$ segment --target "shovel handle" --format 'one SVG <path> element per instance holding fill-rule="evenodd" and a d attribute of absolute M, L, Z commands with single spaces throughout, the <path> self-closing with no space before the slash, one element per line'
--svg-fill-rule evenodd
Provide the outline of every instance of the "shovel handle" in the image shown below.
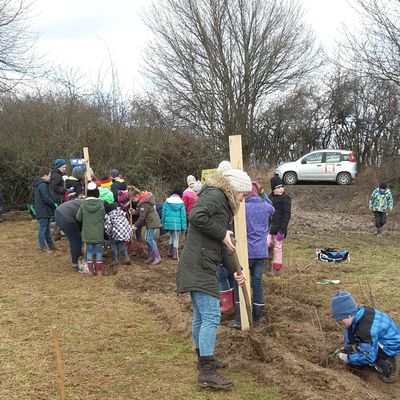
<path fill-rule="evenodd" d="M 250 297 L 247 288 L 246 284 L 242 285 L 244 286 L 241 286 L 245 302 L 248 319 L 251 333 L 253 330 L 253 323 L 251 305 Z M 236 250 L 232 252 L 234 257 L 235 262 L 236 272 L 238 276 L 242 276 L 242 269 Z M 232 236 L 231 235 L 232 241 L 235 245 L 236 243 L 236 239 Z"/>

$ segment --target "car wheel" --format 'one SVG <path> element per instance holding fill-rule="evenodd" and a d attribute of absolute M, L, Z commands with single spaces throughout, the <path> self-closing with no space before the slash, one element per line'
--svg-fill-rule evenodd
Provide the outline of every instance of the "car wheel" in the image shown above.
<path fill-rule="evenodd" d="M 348 185 L 351 181 L 351 176 L 349 173 L 345 172 L 342 172 L 338 174 L 336 180 L 339 185 Z"/>
<path fill-rule="evenodd" d="M 294 172 L 288 172 L 284 174 L 283 180 L 286 185 L 292 185 L 296 184 L 298 179 L 297 178 L 297 174 Z"/>

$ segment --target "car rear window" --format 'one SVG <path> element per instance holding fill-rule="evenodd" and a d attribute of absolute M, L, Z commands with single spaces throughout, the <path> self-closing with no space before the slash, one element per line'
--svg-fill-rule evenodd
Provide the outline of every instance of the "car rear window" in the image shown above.
<path fill-rule="evenodd" d="M 340 162 L 342 159 L 342 154 L 338 152 L 328 152 L 330 153 L 326 153 L 326 163 L 331 163 Z"/>
<path fill-rule="evenodd" d="M 342 157 L 343 161 L 352 161 L 350 160 L 350 156 L 351 154 L 349 153 L 347 154 L 342 154 Z"/>

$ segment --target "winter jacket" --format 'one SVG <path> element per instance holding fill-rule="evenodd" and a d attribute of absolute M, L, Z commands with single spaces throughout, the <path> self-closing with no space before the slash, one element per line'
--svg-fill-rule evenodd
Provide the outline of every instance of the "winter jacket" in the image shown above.
<path fill-rule="evenodd" d="M 107 188 L 102 187 L 98 187 L 99 193 L 99 199 L 100 199 L 110 204 L 113 204 L 114 202 L 114 196 L 112 192 Z"/>
<path fill-rule="evenodd" d="M 166 199 L 163 205 L 161 222 L 164 230 L 179 231 L 186 230 L 187 224 L 185 207 L 183 201 L 179 195 L 173 195 Z"/>
<path fill-rule="evenodd" d="M 112 211 L 106 216 L 105 227 L 105 231 L 109 238 L 114 240 L 118 242 L 119 241 L 128 241 L 132 238 L 133 230 L 129 223 L 125 212 L 121 208 L 117 208 Z"/>
<path fill-rule="evenodd" d="M 145 226 L 150 229 L 155 228 L 161 228 L 161 222 L 158 214 L 155 209 L 155 202 L 152 193 L 148 192 L 143 192 L 140 196 L 139 200 L 137 204 L 137 210 L 139 210 L 139 217 L 134 225 L 138 228 Z"/>
<path fill-rule="evenodd" d="M 84 201 L 84 199 L 74 199 L 65 202 L 59 206 L 58 205 L 57 209 L 55 213 L 57 217 L 57 215 L 62 215 L 65 219 L 67 221 L 71 223 L 77 223 L 76 216 L 78 211 L 80 207 Z"/>
<path fill-rule="evenodd" d="M 56 205 L 50 193 L 49 186 L 51 185 L 46 181 L 40 177 L 36 177 L 34 182 L 35 194 L 35 206 L 36 218 L 39 219 L 51 218 L 55 209 L 56 209 Z"/>
<path fill-rule="evenodd" d="M 177 293 L 200 291 L 215 297 L 219 298 L 219 288 L 216 273 L 218 267 L 221 263 L 231 272 L 236 271 L 232 253 L 222 242 L 231 223 L 233 216 L 239 208 L 239 202 L 236 197 L 236 193 L 227 178 L 220 174 L 213 174 L 208 179 L 189 215 L 189 226 L 184 248 L 179 261 L 177 271 Z"/>
<path fill-rule="evenodd" d="M 248 259 L 263 259 L 268 257 L 267 238 L 269 231 L 269 219 L 275 210 L 269 198 L 264 199 L 258 195 L 252 195 L 247 197 L 245 202 L 246 218 L 247 239 L 248 245 Z"/>
<path fill-rule="evenodd" d="M 68 196 L 66 200 L 72 200 L 78 197 L 83 191 L 82 182 L 76 178 L 72 176 L 70 176 L 66 179 L 65 184 Z"/>
<path fill-rule="evenodd" d="M 114 198 L 114 202 L 118 202 L 118 191 L 121 190 L 127 190 L 127 186 L 124 180 L 123 179 L 118 177 L 118 178 L 113 179 L 111 187 L 111 191 L 113 194 Z"/>
<path fill-rule="evenodd" d="M 50 186 L 50 193 L 52 197 L 56 203 L 60 204 L 64 201 L 66 192 L 65 183 L 62 174 L 59 169 L 55 168 L 51 171 Z"/>
<path fill-rule="evenodd" d="M 386 355 L 390 357 L 394 357 L 400 354 L 400 328 L 391 318 L 382 312 L 376 309 L 368 307 L 360 307 L 354 318 L 350 327 L 344 329 L 344 343 L 356 345 L 357 351 L 348 355 L 348 363 L 352 365 L 368 365 L 375 362 L 378 357 L 378 351 L 380 347 Z"/>
<path fill-rule="evenodd" d="M 81 205 L 77 213 L 76 218 L 78 221 L 82 223 L 82 239 L 87 243 L 102 243 L 104 240 L 104 225 L 105 211 L 103 203 L 101 200 L 93 197 L 88 197 Z"/>
<path fill-rule="evenodd" d="M 393 197 L 389 189 L 386 189 L 386 190 L 382 192 L 379 188 L 376 188 L 372 193 L 369 202 L 369 208 L 373 211 L 386 212 L 393 209 Z"/>
<path fill-rule="evenodd" d="M 271 200 L 273 205 L 275 209 L 275 213 L 273 215 L 271 219 L 270 226 L 270 234 L 276 234 L 279 232 L 283 232 L 286 236 L 289 222 L 291 215 L 291 200 L 290 196 L 285 193 L 281 195 L 277 195 L 271 194 Z"/>
<path fill-rule="evenodd" d="M 186 211 L 188 217 L 192 208 L 196 202 L 198 198 L 197 194 L 189 188 L 184 191 L 182 198 Z"/>

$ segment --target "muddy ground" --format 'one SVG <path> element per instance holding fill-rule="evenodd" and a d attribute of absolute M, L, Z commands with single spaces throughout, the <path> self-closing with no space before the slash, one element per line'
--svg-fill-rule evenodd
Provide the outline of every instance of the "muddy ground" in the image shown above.
<path fill-rule="evenodd" d="M 224 315 L 218 332 L 217 355 L 223 357 L 256 377 L 260 383 L 280 388 L 285 398 L 302 400 L 321 399 L 340 400 L 344 398 L 359 399 L 377 399 L 381 400 L 400 399 L 400 380 L 392 385 L 384 384 L 371 368 L 351 368 L 341 364 L 331 357 L 330 353 L 341 345 L 341 328 L 329 315 L 329 298 L 338 289 L 315 284 L 315 274 L 324 270 L 326 266 L 314 262 L 311 268 L 305 268 L 296 261 L 296 254 L 286 252 L 284 256 L 289 261 L 280 277 L 265 279 L 266 317 L 261 326 L 256 329 L 256 335 L 268 356 L 268 362 L 261 362 L 254 353 L 246 332 L 230 329 L 226 325 L 232 315 Z M 288 239 L 301 245 L 303 239 L 313 238 L 322 242 L 324 237 L 347 237 L 359 240 L 365 237 L 365 243 L 373 239 L 373 226 L 371 214 L 366 206 L 369 193 L 361 193 L 355 185 L 341 187 L 334 185 L 299 185 L 287 189 L 293 200 L 293 216 L 290 226 Z M 160 265 L 150 267 L 135 257 L 133 266 L 118 266 L 108 270 L 108 274 L 114 274 L 117 287 L 131 294 L 134 299 L 148 305 L 158 317 L 166 329 L 189 339 L 191 326 L 191 307 L 188 295 L 179 296 L 175 295 L 175 279 L 176 261 L 164 258 Z M 385 233 L 386 240 L 399 241 L 399 214 L 392 214 Z M 352 270 L 347 264 L 339 264 L 336 271 L 345 274 Z M 166 252 L 166 239 L 162 238 L 160 242 L 164 255 Z"/>

